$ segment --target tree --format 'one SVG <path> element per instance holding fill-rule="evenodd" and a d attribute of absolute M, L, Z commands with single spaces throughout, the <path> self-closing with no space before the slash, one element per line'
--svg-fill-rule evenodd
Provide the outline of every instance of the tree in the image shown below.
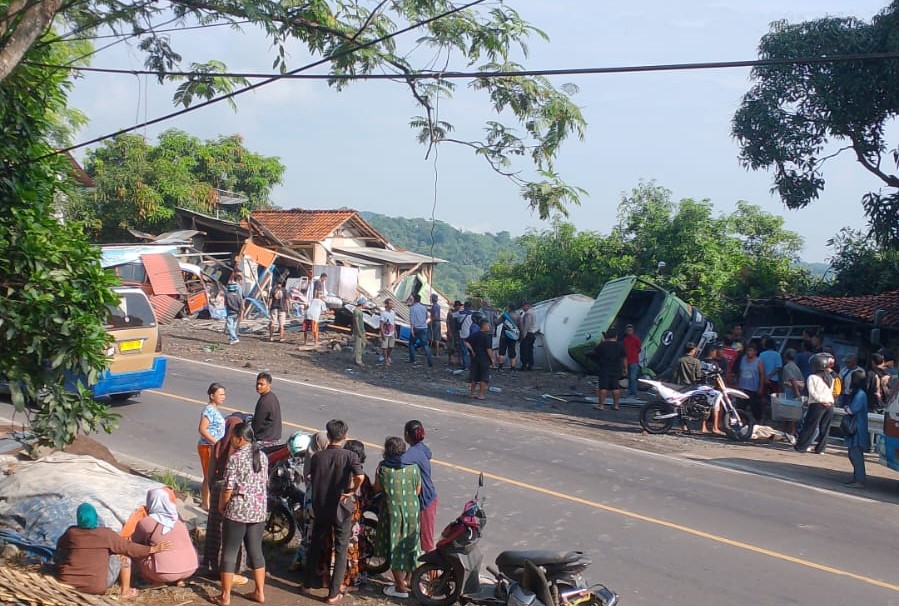
<path fill-rule="evenodd" d="M 123 241 L 128 238 L 128 228 L 156 234 L 174 227 L 174 212 L 176 207 L 184 207 L 208 213 L 221 209 L 225 217 L 238 218 L 234 211 L 218 206 L 219 190 L 236 192 L 247 197 L 247 203 L 238 210 L 244 214 L 254 209 L 270 207 L 269 195 L 273 187 L 281 182 L 285 168 L 278 158 L 265 156 L 246 150 L 239 135 L 204 141 L 173 128 L 161 134 L 156 145 L 152 145 L 139 135 L 121 135 L 88 153 L 85 169 L 96 183 L 91 214 L 97 219 L 100 227 L 98 237 L 101 242 Z"/>
<path fill-rule="evenodd" d="M 801 237 L 783 228 L 783 219 L 766 213 L 756 206 L 739 201 L 736 212 L 726 215 L 715 215 L 711 201 L 685 199 L 674 203 L 669 191 L 653 183 L 642 183 L 622 199 L 618 209 L 618 222 L 607 236 L 588 231 L 578 232 L 572 224 L 556 222 L 551 230 L 527 234 L 517 240 L 524 251 L 520 261 L 503 260 L 493 265 L 483 277 L 470 285 L 470 292 L 497 300 L 546 299 L 574 292 L 595 296 L 607 281 L 626 275 L 635 275 L 651 280 L 698 307 L 708 316 L 718 321 L 729 320 L 739 315 L 747 297 L 764 297 L 804 288 L 810 279 L 807 272 L 793 266 L 802 247 Z"/>
<path fill-rule="evenodd" d="M 834 252 L 828 260 L 830 264 L 831 281 L 827 286 L 828 293 L 839 296 L 852 296 L 880 294 L 884 292 L 899 290 L 899 249 L 879 247 L 867 234 L 844 227 L 836 236 L 828 241 L 828 245 Z"/>
<path fill-rule="evenodd" d="M 99 249 L 89 246 L 78 223 L 61 223 L 54 218 L 57 197 L 67 193 L 67 162 L 60 157 L 29 162 L 52 151 L 47 142 L 59 125 L 55 118 L 64 107 L 67 85 L 64 72 L 21 65 L 0 83 L 0 211 L 5 219 L 0 224 L 0 356 L 0 377 L 9 383 L 15 408 L 21 412 L 27 399 L 40 404 L 31 424 L 41 443 L 64 447 L 80 432 L 111 431 L 117 418 L 103 405 L 93 401 L 83 389 L 71 394 L 63 388 L 66 376 L 79 376 L 91 383 L 106 366 L 107 335 L 103 326 L 107 305 L 117 302 L 110 288 L 115 279 L 99 267 Z M 47 47 L 32 55 L 44 61 L 62 61 L 70 58 L 61 47 Z"/>
<path fill-rule="evenodd" d="M 752 72 L 753 86 L 745 95 L 733 121 L 733 134 L 741 146 L 740 161 L 753 170 L 774 169 L 774 189 L 788 208 L 803 208 L 818 198 L 825 186 L 823 167 L 827 160 L 846 151 L 851 152 L 862 167 L 881 181 L 886 189 L 863 194 L 862 203 L 873 238 L 883 246 L 899 247 L 899 175 L 885 167 L 888 162 L 899 163 L 899 149 L 891 149 L 887 139 L 887 125 L 899 112 L 899 92 L 895 85 L 899 72 L 899 63 L 893 59 L 865 59 L 848 61 L 788 63 L 756 66 Z M 770 60 L 896 52 L 899 48 L 899 2 L 893 2 L 868 23 L 854 18 L 826 18 L 795 24 L 775 22 L 760 42 L 759 59 Z"/>
<path fill-rule="evenodd" d="M 245 0 L 172 0 L 168 2 L 125 2 L 121 0 L 87 0 L 62 4 L 56 0 L 0 0 L 0 81 L 11 72 L 53 18 L 80 35 L 109 30 L 122 39 L 140 37 L 139 47 L 146 55 L 146 65 L 161 79 L 182 80 L 173 100 L 183 105 L 233 92 L 242 79 L 228 76 L 224 64 L 214 59 L 190 62 L 190 76 L 174 73 L 183 61 L 167 36 L 154 30 L 162 23 L 230 24 L 236 27 L 256 26 L 268 36 L 276 50 L 273 68 L 288 71 L 285 44 L 297 40 L 313 54 L 329 59 L 333 85 L 339 89 L 351 82 L 339 76 L 387 73 L 406 85 L 423 113 L 409 122 L 430 153 L 432 146 L 450 142 L 470 147 L 495 170 L 515 183 L 528 205 L 543 218 L 567 212 L 567 204 L 578 204 L 582 190 L 565 183 L 554 170 L 560 147 L 570 136 L 583 137 L 586 124 L 580 109 L 569 99 L 577 90 L 572 84 L 555 87 L 546 79 L 535 75 L 472 79 L 468 88 L 483 93 L 498 116 L 515 118 L 518 129 L 497 119 L 488 121 L 481 137 L 456 134 L 453 125 L 439 119 L 436 110 L 439 98 L 445 103 L 456 88 L 455 81 L 417 78 L 422 72 L 438 72 L 457 67 L 477 72 L 492 71 L 521 72 L 516 53 L 527 57 L 529 37 L 547 38 L 545 34 L 503 3 L 491 3 L 488 9 L 477 6 L 482 0 L 461 4 L 446 0 L 402 0 L 394 3 L 381 0 L 327 0 L 303 3 Z M 393 34 L 416 23 L 417 40 L 405 46 Z M 68 36 L 55 36 L 36 43 L 39 47 L 63 42 Z M 520 157 L 530 161 L 531 171 L 515 164 Z"/>

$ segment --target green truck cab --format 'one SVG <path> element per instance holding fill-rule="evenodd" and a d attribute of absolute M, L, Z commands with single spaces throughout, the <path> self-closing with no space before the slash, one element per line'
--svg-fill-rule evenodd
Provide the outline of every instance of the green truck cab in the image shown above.
<path fill-rule="evenodd" d="M 683 353 L 684 344 L 691 341 L 701 346 L 710 339 L 715 338 L 714 327 L 699 310 L 648 280 L 635 276 L 626 276 L 606 283 L 569 344 L 569 354 L 591 374 L 598 374 L 598 369 L 595 362 L 589 355 L 607 330 L 611 329 L 621 333 L 627 324 L 632 324 L 636 333 L 642 340 L 641 361 L 641 374 L 664 377 L 671 371 L 675 362 Z"/>

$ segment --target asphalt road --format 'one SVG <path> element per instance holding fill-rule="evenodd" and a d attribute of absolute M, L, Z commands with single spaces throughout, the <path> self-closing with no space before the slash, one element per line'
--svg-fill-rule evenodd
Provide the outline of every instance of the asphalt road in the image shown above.
<path fill-rule="evenodd" d="M 351 436 L 366 442 L 369 455 L 366 471 L 373 472 L 385 436 L 401 435 L 404 422 L 416 417 L 425 424 L 435 459 L 434 477 L 440 499 L 438 529 L 451 520 L 476 488 L 478 470 L 485 472 L 488 521 L 482 544 L 491 560 L 502 549 L 518 548 L 579 549 L 591 554 L 594 564 L 585 574 L 590 581 L 608 584 L 622 596 L 622 604 L 704 605 L 776 605 L 899 604 L 899 522 L 895 505 L 807 487 L 673 457 L 656 455 L 601 442 L 562 435 L 549 428 L 481 418 L 445 407 L 429 407 L 276 379 L 273 387 L 282 404 L 286 438 L 295 428 L 322 428 L 329 419 L 339 417 L 349 422 Z M 116 408 L 122 415 L 121 428 L 112 435 L 98 438 L 112 450 L 167 468 L 198 474 L 196 427 L 208 383 L 218 380 L 228 388 L 226 407 L 251 412 L 255 402 L 254 373 L 171 359 L 165 388 Z M 0 404 L 0 416 L 10 416 L 9 405 Z"/>

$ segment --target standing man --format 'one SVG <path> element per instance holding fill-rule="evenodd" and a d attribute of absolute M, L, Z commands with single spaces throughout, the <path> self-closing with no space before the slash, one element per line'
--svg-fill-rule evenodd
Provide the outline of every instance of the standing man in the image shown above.
<path fill-rule="evenodd" d="M 638 394 L 637 389 L 638 384 L 637 381 L 639 373 L 640 352 L 642 347 L 642 343 L 640 337 L 635 334 L 634 326 L 631 324 L 626 324 L 624 331 L 625 336 L 622 341 L 626 354 L 627 361 L 628 381 L 628 394 L 630 398 L 636 399 Z"/>
<path fill-rule="evenodd" d="M 318 569 L 322 556 L 322 549 L 328 536 L 333 532 L 334 540 L 334 568 L 331 575 L 326 602 L 330 605 L 336 604 L 344 597 L 342 585 L 346 574 L 348 548 L 351 540 L 356 491 L 364 481 L 363 467 L 356 453 L 344 448 L 348 429 L 347 424 L 343 420 L 334 419 L 325 424 L 329 443 L 326 449 L 316 454 L 310 461 L 310 483 L 312 491 L 312 507 L 314 515 L 311 536 L 309 559 L 304 569 L 304 590 L 318 588 Z"/>
<path fill-rule="evenodd" d="M 354 361 L 357 366 L 364 367 L 365 365 L 362 360 L 362 356 L 366 345 L 366 335 L 363 311 L 363 306 L 366 301 L 365 297 L 359 297 L 356 302 L 356 306 L 353 312 L 353 318 L 352 327 L 354 339 Z"/>
<path fill-rule="evenodd" d="M 521 337 L 520 348 L 521 370 L 526 371 L 531 371 L 534 362 L 533 355 L 534 343 L 536 336 L 536 326 L 535 317 L 529 301 L 525 301 L 522 305 L 522 312 L 520 316 L 520 333 Z M 617 398 L 616 400 L 616 409 L 617 407 Z"/>
<path fill-rule="evenodd" d="M 284 280 L 279 280 L 273 289 L 270 296 L 269 309 L 270 318 L 269 327 L 269 342 L 273 341 L 274 330 L 277 326 L 279 333 L 279 341 L 283 341 L 286 321 L 288 301 Z"/>
<path fill-rule="evenodd" d="M 257 375 L 256 382 L 256 390 L 259 395 L 254 411 L 252 423 L 252 428 L 257 440 L 265 445 L 281 443 L 282 431 L 281 408 L 277 396 L 271 391 L 272 377 L 268 372 L 262 372 Z"/>
<path fill-rule="evenodd" d="M 852 398 L 851 374 L 855 370 L 859 368 L 856 354 L 849 354 L 844 358 L 844 363 L 839 373 L 842 385 L 842 392 L 839 401 L 837 404 L 842 407 L 848 406 Z"/>
<path fill-rule="evenodd" d="M 229 341 L 229 345 L 234 345 L 240 342 L 237 334 L 240 315 L 242 311 L 243 301 L 239 291 L 239 284 L 232 282 L 226 286 L 227 292 L 225 299 L 225 307 L 226 311 L 225 328 Z"/>
<path fill-rule="evenodd" d="M 499 319 L 499 325 L 500 335 L 497 362 L 497 368 L 502 369 L 504 365 L 504 356 L 508 356 L 511 370 L 515 370 L 516 360 L 516 347 L 520 338 L 520 330 L 518 326 L 520 322 L 519 315 L 515 309 L 514 304 L 509 303 L 506 310 Z"/>
<path fill-rule="evenodd" d="M 833 358 L 830 354 L 824 353 L 812 355 L 810 362 L 812 373 L 807 377 L 806 385 L 808 393 L 809 403 L 804 419 L 802 428 L 794 449 L 801 453 L 812 450 L 811 444 L 817 436 L 818 441 L 814 448 L 815 454 L 820 454 L 824 451 L 834 412 L 833 408 L 834 398 L 832 389 L 833 381 L 829 368 Z"/>
<path fill-rule="evenodd" d="M 396 315 L 393 308 L 391 299 L 386 299 L 384 308 L 380 314 L 379 330 L 381 338 L 381 347 L 383 351 L 384 361 L 384 366 L 392 366 L 391 356 L 395 344 L 396 326 Z"/>
<path fill-rule="evenodd" d="M 490 330 L 490 322 L 485 318 L 481 320 L 480 330 L 470 335 L 465 343 L 471 354 L 471 362 L 469 379 L 470 385 L 470 397 L 484 401 L 489 382 L 489 375 L 490 367 L 495 365 L 492 346 L 492 334 Z"/>
<path fill-rule="evenodd" d="M 459 364 L 462 365 L 462 355 L 460 349 L 464 348 L 459 331 L 459 327 L 456 325 L 455 314 L 460 312 L 462 307 L 461 301 L 456 300 L 448 311 L 446 317 L 447 343 L 448 365 L 452 367 L 454 359 L 458 359 Z"/>
<path fill-rule="evenodd" d="M 435 356 L 439 356 L 439 352 L 442 333 L 441 327 L 442 317 L 442 310 L 439 301 L 437 293 L 432 293 L 430 297 L 431 305 L 429 309 L 430 321 L 430 332 L 431 348 Z"/>
<path fill-rule="evenodd" d="M 684 354 L 676 363 L 673 379 L 674 383 L 680 385 L 696 385 L 702 382 L 701 361 L 696 357 L 697 349 L 695 343 L 689 342 L 684 346 Z"/>
<path fill-rule="evenodd" d="M 464 345 L 471 333 L 472 321 L 471 302 L 466 299 L 462 309 L 454 313 L 454 321 L 458 327 L 460 340 L 462 344 L 460 348 L 462 367 L 463 371 L 469 366 L 470 360 L 469 348 Z"/>
<path fill-rule="evenodd" d="M 433 360 L 429 344 L 431 336 L 428 327 L 428 308 L 421 301 L 421 295 L 417 293 L 413 295 L 413 304 L 410 308 L 409 314 L 412 331 L 412 335 L 409 341 L 409 363 L 415 363 L 415 351 L 418 344 L 420 343 L 424 350 L 429 368 L 433 366 Z"/>
<path fill-rule="evenodd" d="M 627 357 L 623 345 L 617 341 L 617 333 L 610 327 L 603 335 L 603 340 L 594 349 L 589 356 L 597 361 L 599 368 L 597 387 L 598 404 L 595 408 L 604 411 L 605 401 L 608 391 L 612 392 L 614 410 L 619 410 L 619 405 L 621 392 L 620 387 L 620 379 L 627 373 Z"/>
<path fill-rule="evenodd" d="M 322 272 L 318 280 L 313 282 L 313 299 L 319 299 L 324 302 L 328 293 L 327 288 L 327 280 L 328 276 L 326 272 Z"/>

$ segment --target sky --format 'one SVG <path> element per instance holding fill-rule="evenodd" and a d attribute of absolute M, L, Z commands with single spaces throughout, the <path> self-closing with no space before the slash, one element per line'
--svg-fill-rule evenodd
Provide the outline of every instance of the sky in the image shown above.
<path fill-rule="evenodd" d="M 169 127 L 206 139 L 239 133 L 250 150 L 280 158 L 287 168 L 283 184 L 272 193 L 272 202 L 284 208 L 324 209 L 346 207 L 394 216 L 434 218 L 471 231 L 508 231 L 515 235 L 549 226 L 527 208 L 515 185 L 497 174 L 466 148 L 444 145 L 428 159 L 408 123 L 419 111 L 404 85 L 385 81 L 355 83 L 339 93 L 324 81 L 280 81 L 238 98 L 236 114 L 225 102 L 141 131 L 150 140 Z M 786 226 L 805 238 L 804 261 L 821 262 L 830 254 L 825 242 L 842 226 L 864 228 L 860 196 L 881 185 L 846 154 L 828 162 L 825 171 L 826 187 L 819 201 L 802 210 L 788 210 L 771 192 L 772 174 L 746 171 L 738 162 L 739 147 L 730 134 L 731 119 L 750 83 L 748 69 L 553 77 L 554 84 L 575 83 L 580 90 L 573 98 L 588 122 L 585 141 L 569 140 L 563 147 L 556 166 L 564 181 L 587 190 L 580 207 L 571 207 L 570 220 L 580 229 L 606 233 L 614 225 L 620 197 L 643 181 L 653 181 L 671 190 L 674 198 L 710 199 L 719 213 L 731 212 L 738 200 L 746 200 L 785 218 Z M 549 35 L 550 41 L 532 39 L 528 58 L 517 58 L 526 68 L 539 69 L 747 60 L 757 58 L 757 44 L 774 20 L 800 21 L 828 16 L 854 16 L 867 20 L 886 6 L 886 0 L 705 1 L 509 0 L 505 3 Z M 90 122 L 75 139 L 86 140 L 171 111 L 174 85 L 158 85 L 155 79 L 125 75 L 90 74 L 78 80 L 69 101 L 88 115 Z M 233 71 L 269 72 L 275 52 L 263 36 L 251 30 L 240 33 L 224 27 L 171 33 L 173 47 L 184 56 L 184 64 L 216 58 Z M 477 138 L 485 121 L 496 118 L 486 97 L 461 86 L 452 99 L 440 99 L 440 119 L 454 123 L 459 137 Z M 141 69 L 144 60 L 134 45 L 119 44 L 96 55 L 92 66 Z M 300 45 L 289 45 L 288 68 L 302 66 L 309 58 Z M 398 41 L 401 48 L 411 48 L 417 36 L 410 33 Z"/>

